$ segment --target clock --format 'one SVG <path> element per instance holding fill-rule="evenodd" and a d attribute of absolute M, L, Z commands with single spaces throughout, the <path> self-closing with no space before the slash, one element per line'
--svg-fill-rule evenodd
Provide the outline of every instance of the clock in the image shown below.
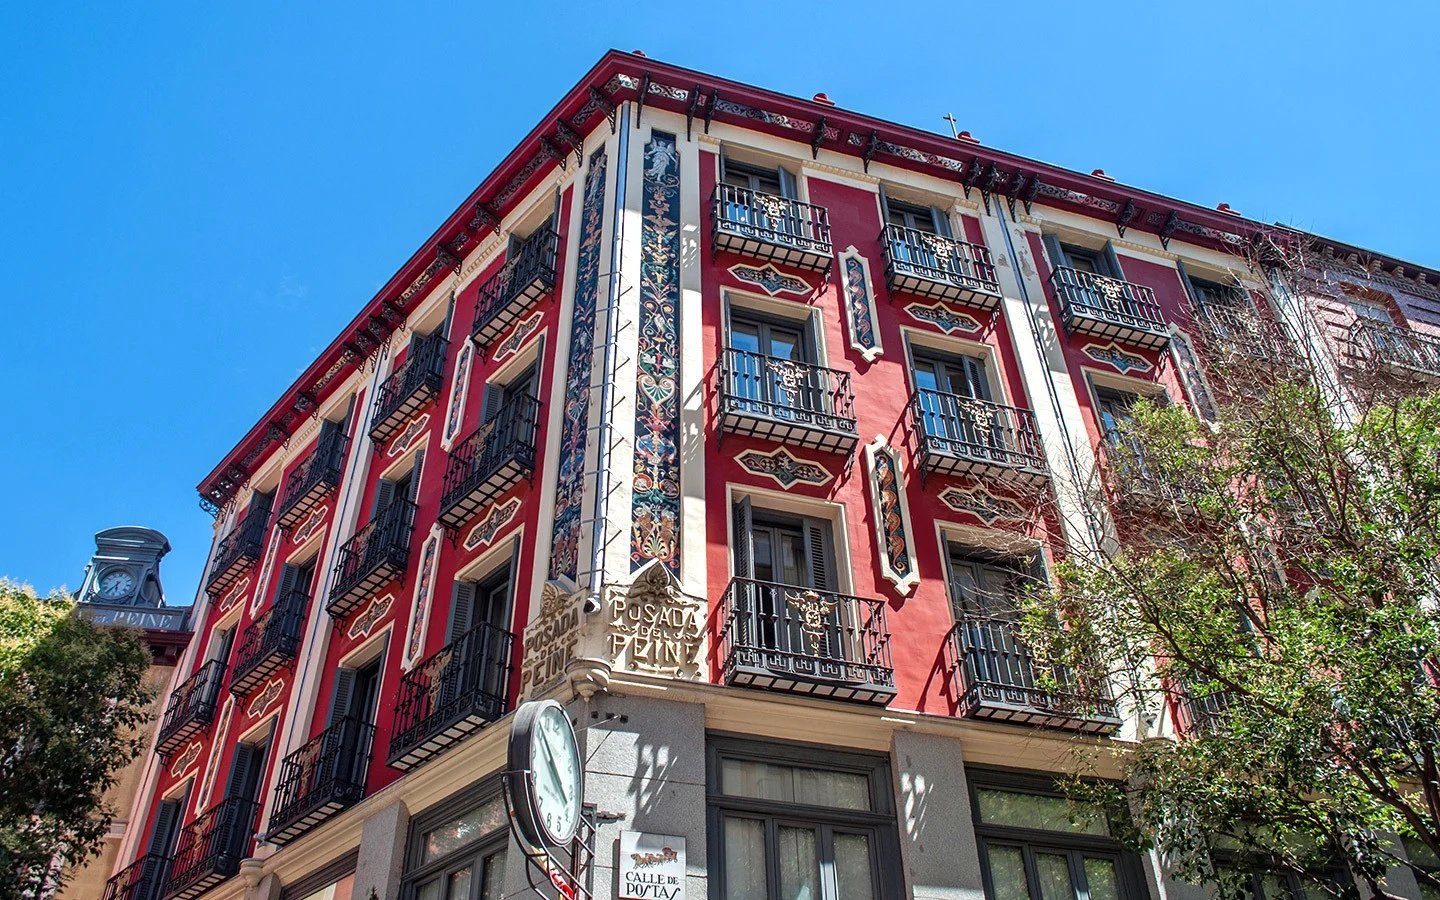
<path fill-rule="evenodd" d="M 133 592 L 135 585 L 135 578 L 128 570 L 121 568 L 113 568 L 103 573 L 98 581 L 97 590 L 100 597 L 107 600 L 117 600 L 128 596 Z"/>
<path fill-rule="evenodd" d="M 535 847 L 560 848 L 572 840 L 580 824 L 583 800 L 583 769 L 573 728 L 563 708 L 554 700 L 525 702 L 516 712 L 510 733 L 508 763 L 514 819 L 520 833 Z"/>

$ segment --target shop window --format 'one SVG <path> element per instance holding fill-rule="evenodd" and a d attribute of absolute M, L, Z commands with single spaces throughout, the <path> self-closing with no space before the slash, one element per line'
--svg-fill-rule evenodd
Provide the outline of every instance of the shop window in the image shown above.
<path fill-rule="evenodd" d="M 417 817 L 412 825 L 402 897 L 412 900 L 498 900 L 503 896 L 508 832 L 507 819 L 503 801 L 491 787 L 483 800 L 469 792 L 458 802 L 447 802 L 438 810 Z"/>

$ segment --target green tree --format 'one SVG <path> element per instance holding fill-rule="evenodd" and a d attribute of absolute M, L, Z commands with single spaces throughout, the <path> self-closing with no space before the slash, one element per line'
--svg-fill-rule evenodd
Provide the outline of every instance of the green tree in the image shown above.
<path fill-rule="evenodd" d="M 1216 422 L 1199 422 L 1180 406 L 1141 403 L 1105 444 L 1091 500 L 1104 505 L 1108 527 L 1098 549 L 1073 547 L 1057 565 L 1056 584 L 1026 598 L 1022 633 L 1056 678 L 1107 684 L 1140 731 L 1140 742 L 1106 749 L 1076 742 L 1081 776 L 1120 766 L 1124 779 L 1107 782 L 1077 776 L 1069 786 L 1077 797 L 1127 806 L 1135 843 L 1154 847 L 1178 876 L 1213 885 L 1226 897 L 1244 893 L 1246 867 L 1309 874 L 1342 862 L 1376 895 L 1383 893 L 1386 868 L 1405 860 L 1389 833 L 1440 858 L 1440 710 L 1437 587 L 1440 583 L 1440 395 L 1407 376 L 1354 368 L 1339 382 L 1318 360 L 1253 353 L 1256 338 L 1232 326 L 1226 334 L 1199 329 L 1217 399 Z M 1421 885 L 1440 886 L 1429 872 L 1412 864 Z M 1331 889 L 1349 893 L 1354 885 L 1341 878 Z"/>
<path fill-rule="evenodd" d="M 73 614 L 74 600 L 61 592 L 39 598 L 31 588 L 0 578 L 0 897 L 35 897 L 58 885 L 57 862 L 73 865 L 97 853 L 114 811 L 104 807 L 103 796 L 121 769 L 143 749 L 138 729 L 144 720 L 151 697 L 141 682 L 151 655 L 134 632 L 99 626 Z"/>

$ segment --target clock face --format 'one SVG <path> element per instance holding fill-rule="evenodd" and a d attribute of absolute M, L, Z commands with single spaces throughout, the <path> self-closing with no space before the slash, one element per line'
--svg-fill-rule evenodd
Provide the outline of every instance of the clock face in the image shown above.
<path fill-rule="evenodd" d="M 583 770 L 573 729 L 562 707 L 553 700 L 527 702 L 517 711 L 512 727 L 509 761 L 512 795 L 516 800 L 514 814 L 520 831 L 530 843 L 544 847 L 559 847 L 569 843 L 580 825 L 583 801 Z"/>
<path fill-rule="evenodd" d="M 98 584 L 98 592 L 104 599 L 116 599 L 127 596 L 132 592 L 135 585 L 135 579 L 131 573 L 122 569 L 113 569 L 104 573 L 101 577 Z"/>

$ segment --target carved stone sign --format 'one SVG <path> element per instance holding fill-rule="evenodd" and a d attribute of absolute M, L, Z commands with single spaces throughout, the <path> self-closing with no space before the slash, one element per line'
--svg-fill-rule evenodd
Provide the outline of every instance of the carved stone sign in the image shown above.
<path fill-rule="evenodd" d="M 561 583 L 552 580 L 546 582 L 542 590 L 540 614 L 524 629 L 525 652 L 520 671 L 520 696 L 523 700 L 563 676 L 568 663 L 576 657 L 581 625 L 583 599 L 579 593 L 572 594 Z"/>
<path fill-rule="evenodd" d="M 652 563 L 639 573 L 628 589 L 613 591 L 607 612 L 609 655 L 616 668 L 680 678 L 697 679 L 701 678 L 702 642 L 704 631 L 704 611 L 700 604 L 682 595 L 673 577 L 663 565 Z"/>

